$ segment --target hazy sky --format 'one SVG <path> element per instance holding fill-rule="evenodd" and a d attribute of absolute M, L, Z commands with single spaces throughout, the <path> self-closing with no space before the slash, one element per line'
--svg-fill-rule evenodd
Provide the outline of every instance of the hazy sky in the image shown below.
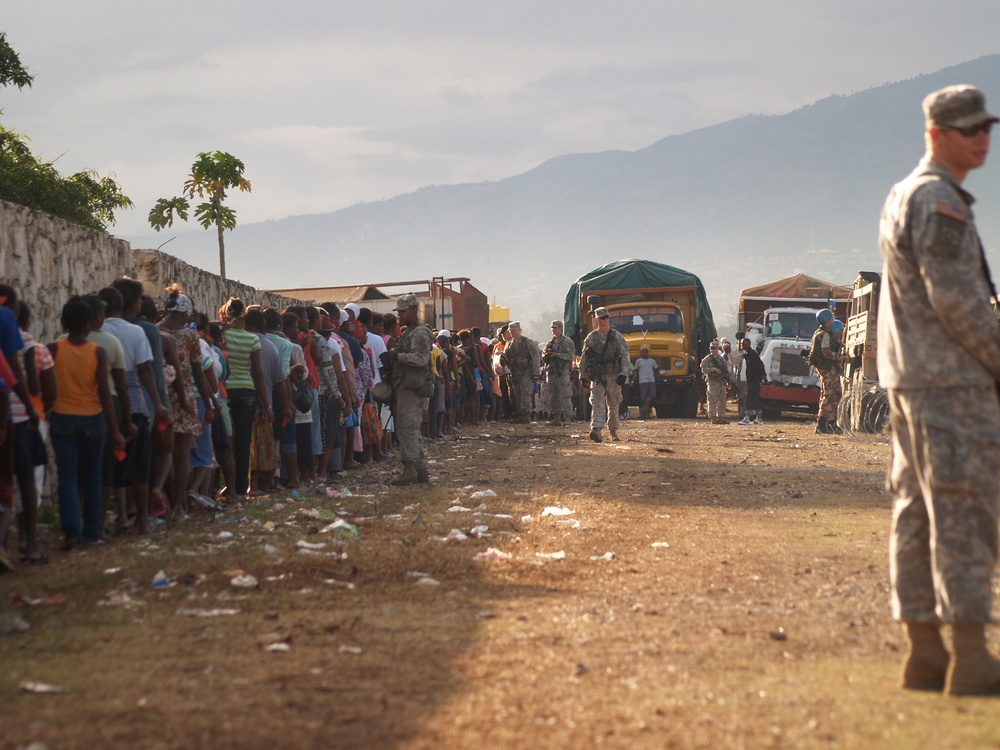
<path fill-rule="evenodd" d="M 426 185 L 494 180 L 524 171 L 562 153 L 641 148 L 661 138 L 752 113 L 782 113 L 832 94 L 847 94 L 1000 51 L 1000 1 L 980 0 L 947 4 L 922 0 L 856 0 L 817 2 L 725 0 L 549 3 L 536 1 L 292 0 L 278 4 L 209 0 L 145 3 L 120 0 L 0 0 L 0 27 L 36 79 L 30 90 L 0 89 L 4 125 L 31 138 L 33 150 L 67 174 L 85 168 L 115 175 L 137 208 L 121 213 L 114 233 L 125 237 L 150 234 L 145 217 L 156 198 L 178 194 L 198 151 L 226 150 L 244 160 L 254 193 L 231 200 L 241 223 L 326 211 L 401 194 Z"/>

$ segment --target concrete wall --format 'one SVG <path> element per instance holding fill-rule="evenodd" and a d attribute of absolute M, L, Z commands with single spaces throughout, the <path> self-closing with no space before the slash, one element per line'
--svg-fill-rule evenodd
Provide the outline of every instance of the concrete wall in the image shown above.
<path fill-rule="evenodd" d="M 39 341 L 48 342 L 58 338 L 60 310 L 71 295 L 95 292 L 121 276 L 128 276 L 143 282 L 146 292 L 160 303 L 166 300 L 165 287 L 177 281 L 198 307 L 215 320 L 219 307 L 231 296 L 238 296 L 248 304 L 260 304 L 281 309 L 302 301 L 266 293 L 197 268 L 165 253 L 154 250 L 133 250 L 128 243 L 103 232 L 91 230 L 16 204 L 0 201 L 0 281 L 11 285 L 30 306 L 33 314 L 32 332 Z"/>

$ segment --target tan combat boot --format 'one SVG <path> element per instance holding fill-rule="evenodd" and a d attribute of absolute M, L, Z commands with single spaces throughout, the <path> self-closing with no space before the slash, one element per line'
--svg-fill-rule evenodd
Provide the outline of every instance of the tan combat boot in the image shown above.
<path fill-rule="evenodd" d="M 617 430 L 611 429 L 610 432 L 611 440 L 614 442 L 620 442 L 620 438 L 617 432 Z"/>
<path fill-rule="evenodd" d="M 943 643 L 940 632 L 940 627 L 937 623 L 905 622 L 904 627 L 909 646 L 902 672 L 902 687 L 908 689 L 938 691 L 943 690 L 945 682 L 950 656 Z"/>
<path fill-rule="evenodd" d="M 413 461 L 404 461 L 402 474 L 397 478 L 391 482 L 394 485 L 399 486 L 408 485 L 417 482 L 418 478 L 415 465 Z"/>
<path fill-rule="evenodd" d="M 589 435 L 590 439 L 597 443 L 602 443 L 601 429 L 595 428 L 591 430 Z"/>
<path fill-rule="evenodd" d="M 416 481 L 419 483 L 429 483 L 429 474 L 425 460 L 420 460 L 415 464 Z"/>
<path fill-rule="evenodd" d="M 984 625 L 964 626 L 952 625 L 954 655 L 947 678 L 946 694 L 955 696 L 970 695 L 986 695 L 1000 693 L 1000 661 L 987 651 Z"/>

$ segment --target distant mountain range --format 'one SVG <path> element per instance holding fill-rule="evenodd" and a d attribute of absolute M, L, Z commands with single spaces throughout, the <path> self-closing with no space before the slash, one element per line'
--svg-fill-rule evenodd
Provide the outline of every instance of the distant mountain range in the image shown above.
<path fill-rule="evenodd" d="M 928 92 L 953 83 L 971 83 L 983 89 L 992 110 L 1000 111 L 1000 55 L 991 55 L 926 75 L 848 95 L 830 97 L 784 115 L 752 115 L 661 140 L 641 150 L 558 156 L 527 172 L 500 181 L 428 187 L 392 199 L 357 205 L 331 213 L 299 216 L 241 226 L 227 236 L 227 264 L 232 277 L 266 288 L 332 285 L 464 275 L 524 321 L 540 320 L 561 309 L 567 288 L 574 279 L 600 265 L 620 258 L 645 258 L 676 266 L 700 275 L 722 333 L 732 328 L 740 289 L 801 272 L 840 284 L 851 284 L 858 270 L 877 270 L 881 264 L 876 244 L 879 211 L 890 186 L 908 173 L 923 153 L 921 100 Z M 988 165 L 965 183 L 978 198 L 976 218 L 994 267 L 1000 269 L 1000 165 Z M 218 263 L 214 232 L 184 231 L 165 250 L 212 271 Z M 128 237 L 134 247 L 156 247 L 163 237 Z"/>

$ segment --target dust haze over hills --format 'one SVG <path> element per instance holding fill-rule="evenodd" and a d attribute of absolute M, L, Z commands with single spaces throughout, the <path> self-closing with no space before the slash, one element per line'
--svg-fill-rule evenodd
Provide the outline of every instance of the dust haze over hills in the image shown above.
<path fill-rule="evenodd" d="M 641 150 L 564 155 L 548 160 L 532 170 L 499 181 L 428 187 L 384 201 L 360 204 L 333 212 L 248 224 L 226 234 L 227 264 L 230 276 L 263 288 L 353 284 L 464 275 L 527 324 L 534 335 L 547 338 L 547 317 L 561 310 L 569 283 L 595 267 L 620 258 L 644 258 L 677 266 L 701 276 L 721 333 L 731 333 L 740 289 L 801 272 L 836 283 L 851 284 L 858 270 L 880 270 L 881 262 L 876 243 L 879 211 L 889 188 L 913 168 L 923 152 L 921 101 L 928 92 L 954 83 L 972 83 L 984 90 L 990 111 L 1000 111 L 1000 55 L 990 55 L 933 73 L 849 95 L 835 95 L 784 115 L 752 115 L 660 140 Z M 1000 174 L 990 162 L 964 183 L 977 198 L 976 217 L 991 264 L 1000 269 Z M 211 271 L 219 268 L 215 232 L 183 231 L 164 250 Z M 170 236 L 128 238 L 134 247 L 157 247 Z"/>

